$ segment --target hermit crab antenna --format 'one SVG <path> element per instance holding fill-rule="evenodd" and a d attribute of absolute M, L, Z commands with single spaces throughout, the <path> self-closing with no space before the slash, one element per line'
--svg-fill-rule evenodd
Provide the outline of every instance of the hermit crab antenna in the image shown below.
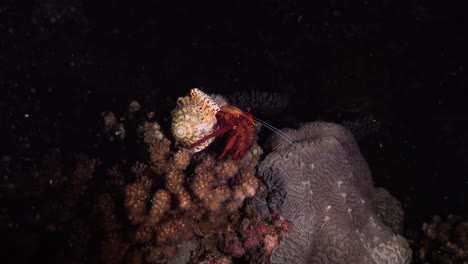
<path fill-rule="evenodd" d="M 281 137 L 288 142 L 292 144 L 297 145 L 298 143 L 288 135 L 272 125 L 256 117 L 253 117 L 254 120 L 260 123 Z"/>

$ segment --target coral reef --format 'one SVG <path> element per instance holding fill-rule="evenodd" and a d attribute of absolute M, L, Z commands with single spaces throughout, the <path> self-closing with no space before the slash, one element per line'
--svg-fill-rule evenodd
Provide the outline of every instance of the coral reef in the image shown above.
<path fill-rule="evenodd" d="M 272 251 L 278 244 L 283 236 L 290 227 L 290 222 L 279 215 L 274 214 L 264 217 L 260 215 L 249 205 L 244 207 L 242 216 L 233 217 L 226 231 L 221 234 L 215 235 L 206 235 L 204 241 L 204 246 L 198 248 L 193 252 L 192 261 L 195 263 L 230 263 L 230 256 L 247 263 L 269 263 Z"/>
<path fill-rule="evenodd" d="M 54 177 L 58 183 L 54 187 L 55 190 L 62 189 L 62 192 L 56 197 L 44 206 L 45 216 L 53 221 L 48 223 L 50 228 L 56 228 L 53 226 L 69 221 L 75 217 L 77 213 L 76 211 L 79 206 L 81 201 L 88 191 L 88 187 L 94 175 L 96 170 L 100 163 L 98 159 L 90 158 L 88 155 L 80 153 L 72 156 L 71 161 L 75 166 L 70 170 L 59 171 Z M 51 168 L 46 162 L 60 162 L 61 159 L 58 156 L 53 159 L 45 159 L 42 165 L 46 168 Z M 48 154 L 46 158 L 51 158 Z M 64 167 L 63 163 L 60 167 Z M 51 155 L 57 155 L 57 153 Z"/>
<path fill-rule="evenodd" d="M 430 223 L 424 223 L 422 229 L 424 231 L 424 235 L 415 246 L 417 250 L 415 253 L 415 261 L 418 263 L 468 263 L 468 217 L 457 216 L 453 215 L 448 215 L 445 219 L 437 215 L 434 215 Z"/>
<path fill-rule="evenodd" d="M 259 167 L 259 173 L 266 183 L 270 192 L 269 203 L 270 208 L 292 222 L 292 226 L 280 244 L 272 253 L 271 263 L 411 263 L 411 251 L 406 240 L 397 233 L 401 230 L 403 213 L 399 203 L 385 190 L 374 187 L 369 169 L 350 131 L 341 126 L 329 123 L 316 122 L 305 124 L 300 129 L 284 131 L 299 144 L 291 144 L 278 138 L 273 140 L 273 152 L 268 155 Z"/>
<path fill-rule="evenodd" d="M 135 181 L 125 186 L 125 194 L 124 203 L 133 232 L 129 239 L 132 246 L 141 245 L 148 248 L 144 255 L 147 262 L 158 262 L 171 259 L 177 253 L 177 247 L 184 242 L 195 239 L 198 232 L 207 233 L 216 231 L 223 232 L 228 226 L 230 214 L 236 213 L 237 209 L 241 208 L 245 199 L 254 196 L 258 188 L 259 182 L 255 176 L 257 163 L 262 152 L 258 146 L 254 147 L 242 160 L 236 161 L 231 160 L 217 161 L 213 158 L 213 154 L 202 153 L 196 156 L 184 149 L 172 152 L 170 148 L 171 142 L 164 135 L 158 123 L 154 122 L 146 122 L 141 126 L 143 133 L 144 142 L 148 145 L 149 159 L 149 164 L 139 162 L 133 165 L 131 169 Z M 189 166 L 194 168 L 190 171 L 186 171 Z"/>
<path fill-rule="evenodd" d="M 121 140 L 122 140 L 126 137 L 126 132 L 123 123 L 117 121 L 114 113 L 110 112 L 109 113 L 103 114 L 104 118 L 104 132 L 106 136 L 107 136 L 109 141 L 112 141 L 116 139 Z"/>
<path fill-rule="evenodd" d="M 110 112 L 103 115 L 102 154 L 99 158 L 83 154 L 67 155 L 58 150 L 51 151 L 42 157 L 41 162 L 28 161 L 29 166 L 19 166 L 20 179 L 33 175 L 35 188 L 30 198 L 37 201 L 32 222 L 25 222 L 16 230 L 10 230 L 10 235 L 26 228 L 39 231 L 27 238 L 29 251 L 21 256 L 26 262 L 41 258 L 50 263 L 179 263 L 228 263 L 327 262 L 366 263 L 383 261 L 404 263 L 410 260 L 406 241 L 396 233 L 401 231 L 403 214 L 398 202 L 385 190 L 374 187 L 367 167 L 350 132 L 339 126 L 325 123 L 307 124 L 300 130 L 286 132 L 296 141 L 297 145 L 277 139 L 273 141 L 273 152 L 261 163 L 260 172 L 267 186 L 257 178 L 257 169 L 263 152 L 256 142 L 240 159 L 217 160 L 219 148 L 213 147 L 197 153 L 175 148 L 165 132 L 169 126 L 163 122 L 156 122 L 154 113 L 145 114 L 138 103 L 132 102 L 122 118 Z"/>
<path fill-rule="evenodd" d="M 174 263 L 181 260 L 197 263 L 209 262 L 215 259 L 231 262 L 235 259 L 267 262 L 273 249 L 279 242 L 289 226 L 286 220 L 278 216 L 260 216 L 248 208 L 249 200 L 265 188 L 256 176 L 258 164 L 263 151 L 255 142 L 241 159 L 216 160 L 216 150 L 193 153 L 183 148 L 175 150 L 163 131 L 163 127 L 154 120 L 155 114 L 143 114 L 139 105 L 133 101 L 124 117 L 118 119 L 112 112 L 104 115 L 103 138 L 106 142 L 102 146 L 110 156 L 94 158 L 84 154 L 75 154 L 71 159 L 56 149 L 44 156 L 39 166 L 31 166 L 31 170 L 20 170 L 23 175 L 39 174 L 46 181 L 36 193 L 40 206 L 33 224 L 35 229 L 40 230 L 37 240 L 48 239 L 52 241 L 50 245 L 37 243 L 37 248 L 31 247 L 31 254 L 23 258 L 31 260 L 43 254 L 48 263 L 165 263 Z M 115 131 L 126 131 L 126 133 L 115 133 Z"/>

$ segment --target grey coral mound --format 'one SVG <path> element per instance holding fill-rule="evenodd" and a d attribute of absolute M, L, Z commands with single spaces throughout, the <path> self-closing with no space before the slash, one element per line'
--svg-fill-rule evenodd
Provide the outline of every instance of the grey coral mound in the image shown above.
<path fill-rule="evenodd" d="M 273 150 L 260 165 L 259 172 L 267 184 L 270 192 L 269 207 L 292 222 L 292 226 L 272 255 L 271 263 L 410 263 L 412 254 L 407 242 L 399 233 L 402 227 L 403 213 L 399 202 L 383 189 L 374 187 L 369 169 L 351 132 L 339 125 L 321 122 L 304 124 L 300 129 L 284 131 L 299 144 L 293 145 L 279 138 L 273 139 Z"/>

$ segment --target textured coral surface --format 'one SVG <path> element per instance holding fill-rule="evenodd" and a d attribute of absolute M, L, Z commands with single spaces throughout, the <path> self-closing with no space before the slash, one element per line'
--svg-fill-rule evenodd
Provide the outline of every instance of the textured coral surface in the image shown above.
<path fill-rule="evenodd" d="M 265 181 L 270 191 L 269 207 L 292 222 L 292 227 L 278 247 L 273 251 L 271 263 L 411 263 L 411 251 L 405 239 L 398 234 L 401 228 L 403 213 L 399 203 L 387 191 L 374 187 L 369 169 L 351 133 L 340 125 L 317 122 L 303 125 L 300 129 L 285 132 L 299 144 L 291 144 L 279 138 L 273 139 L 273 150 L 260 165 L 259 173 Z"/>

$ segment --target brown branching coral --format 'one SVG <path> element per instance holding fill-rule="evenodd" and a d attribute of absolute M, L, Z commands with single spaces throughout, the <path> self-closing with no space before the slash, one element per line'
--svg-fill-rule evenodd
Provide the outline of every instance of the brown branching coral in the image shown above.
<path fill-rule="evenodd" d="M 129 246 L 126 242 L 123 241 L 119 234 L 114 233 L 110 233 L 105 235 L 104 239 L 100 243 L 100 251 L 99 262 L 104 263 L 120 263 L 124 258 L 127 250 Z"/>
<path fill-rule="evenodd" d="M 111 112 L 103 114 L 104 124 L 104 132 L 107 137 L 109 141 L 113 141 L 117 139 L 122 140 L 126 137 L 126 133 L 125 128 L 123 123 L 118 121 L 116 118 L 115 114 Z"/>
<path fill-rule="evenodd" d="M 244 167 L 245 163 L 243 160 L 237 161 L 229 160 L 216 162 L 213 158 L 208 156 L 203 161 L 201 164 L 197 166 L 191 187 L 196 196 L 206 207 L 212 211 L 216 211 L 223 205 L 228 212 L 232 212 L 240 207 L 245 198 L 253 197 L 254 196 L 259 184 L 258 180 L 255 176 L 255 168 L 249 165 Z"/>
<path fill-rule="evenodd" d="M 167 190 L 178 198 L 178 203 L 181 209 L 187 209 L 190 207 L 191 203 L 191 197 L 184 187 L 183 187 L 185 175 L 181 171 L 174 168 L 174 169 L 170 170 L 166 175 L 166 183 L 165 185 Z"/>
<path fill-rule="evenodd" d="M 216 236 L 208 236 L 203 245 L 193 252 L 192 259 L 193 263 L 230 263 L 232 257 L 244 261 L 241 263 L 268 263 L 273 250 L 280 242 L 284 234 L 290 227 L 290 222 L 278 215 L 271 215 L 265 218 L 256 213 L 251 206 L 248 205 L 243 208 L 243 214 L 231 220 L 230 224 L 226 230 Z"/>
<path fill-rule="evenodd" d="M 99 195 L 97 199 L 96 205 L 97 214 L 99 215 L 98 219 L 99 219 L 103 229 L 104 233 L 109 233 L 120 230 L 122 226 L 117 220 L 116 213 L 115 215 L 116 209 L 115 202 L 110 194 L 106 193 L 102 193 L 104 194 Z"/>
<path fill-rule="evenodd" d="M 182 149 L 180 150 L 174 154 L 173 159 L 174 165 L 177 170 L 185 170 L 190 163 L 191 157 L 191 153 L 185 149 Z"/>
<path fill-rule="evenodd" d="M 425 236 L 422 240 L 420 247 L 416 254 L 418 261 L 434 263 L 468 263 L 468 217 L 449 215 L 445 219 L 437 215 L 435 215 L 429 223 L 424 223 L 422 228 L 424 232 Z"/>
<path fill-rule="evenodd" d="M 60 151 L 44 156 L 44 160 L 38 168 L 40 175 L 49 175 L 52 182 L 39 193 L 50 193 L 51 200 L 40 213 L 45 216 L 36 222 L 45 227 L 45 231 L 67 239 L 71 244 L 64 247 L 63 253 L 55 257 L 59 262 L 124 263 L 163 263 L 175 257 L 188 260 L 191 252 L 198 246 L 203 248 L 207 239 L 216 244 L 232 239 L 240 242 L 239 246 L 244 246 L 243 237 L 238 235 L 241 213 L 246 199 L 255 196 L 261 183 L 256 177 L 256 170 L 262 151 L 256 143 L 240 160 L 225 159 L 218 162 L 215 158 L 220 153 L 205 151 L 195 154 L 183 149 L 177 150 L 171 149 L 171 142 L 165 135 L 160 125 L 153 120 L 154 115 L 143 117 L 139 116 L 139 107 L 133 107 L 125 117 L 118 119 L 114 116 L 106 116 L 108 124 L 117 124 L 122 131 L 134 132 L 129 126 L 133 123 L 136 133 L 127 133 L 125 137 L 105 143 L 104 147 L 111 147 L 114 152 L 122 143 L 132 148 L 121 148 L 124 153 L 114 153 L 112 158 L 95 159 L 83 154 L 76 154 L 71 161 L 63 158 Z M 210 256 L 229 261 L 231 257 L 227 252 L 222 253 L 197 255 L 193 262 L 203 262 L 203 258 L 209 261 Z M 248 250 L 244 250 L 244 254 L 235 256 L 245 258 Z M 192 246 L 190 250 L 184 249 L 187 243 Z M 138 122 L 130 122 L 132 118 L 140 118 Z M 109 118 L 117 123 L 109 122 Z"/>
<path fill-rule="evenodd" d="M 245 199 L 254 195 L 258 187 L 259 183 L 255 175 L 255 167 L 261 154 L 258 146 L 243 159 L 236 161 L 231 160 L 217 161 L 213 158 L 214 154 L 199 154 L 193 160 L 191 154 L 183 150 L 173 153 L 170 149 L 170 142 L 161 131 L 159 124 L 152 122 L 143 125 L 145 143 L 147 143 L 150 157 L 149 167 L 139 162 L 131 168 L 137 181 L 125 186 L 125 204 L 128 214 L 128 219 L 135 228 L 133 239 L 138 243 L 151 243 L 151 248 L 146 256 L 148 261 L 158 259 L 163 260 L 173 256 L 176 246 L 189 239 L 195 238 L 195 230 L 206 232 L 213 230 L 222 230 L 227 227 L 228 216 L 240 207 Z M 190 175 L 185 171 L 192 161 L 196 167 Z"/>
<path fill-rule="evenodd" d="M 91 158 L 85 154 L 77 154 L 73 156 L 74 167 L 71 172 L 64 171 L 62 175 L 54 177 L 62 179 L 58 180 L 61 183 L 54 187 L 63 189 L 63 196 L 59 199 L 53 201 L 45 207 L 50 213 L 49 217 L 54 218 L 54 222 L 59 223 L 67 222 L 76 214 L 75 210 L 80 201 L 87 191 L 87 185 L 92 178 L 100 162 L 96 159 Z"/>
<path fill-rule="evenodd" d="M 167 164 L 170 158 L 170 149 L 171 141 L 164 137 L 159 124 L 155 122 L 143 124 L 144 137 L 144 141 L 149 147 L 148 151 L 150 155 L 150 166 L 153 171 L 157 174 L 161 174 L 167 172 L 171 163 Z"/>
<path fill-rule="evenodd" d="M 151 186 L 151 181 L 146 177 L 139 177 L 136 183 L 127 185 L 125 189 L 125 206 L 128 210 L 128 218 L 131 223 L 135 224 L 139 224 L 143 222 L 146 217 L 147 205 L 147 201 L 149 197 L 149 193 Z"/>
<path fill-rule="evenodd" d="M 125 175 L 120 170 L 118 165 L 115 165 L 106 170 L 105 187 L 109 189 L 110 191 L 115 190 L 121 189 L 125 184 Z"/>
<path fill-rule="evenodd" d="M 166 190 L 162 189 L 156 191 L 152 199 L 152 204 L 149 213 L 149 218 L 147 222 L 150 225 L 157 225 L 161 220 L 165 212 L 169 210 L 170 208 L 170 195 Z"/>

